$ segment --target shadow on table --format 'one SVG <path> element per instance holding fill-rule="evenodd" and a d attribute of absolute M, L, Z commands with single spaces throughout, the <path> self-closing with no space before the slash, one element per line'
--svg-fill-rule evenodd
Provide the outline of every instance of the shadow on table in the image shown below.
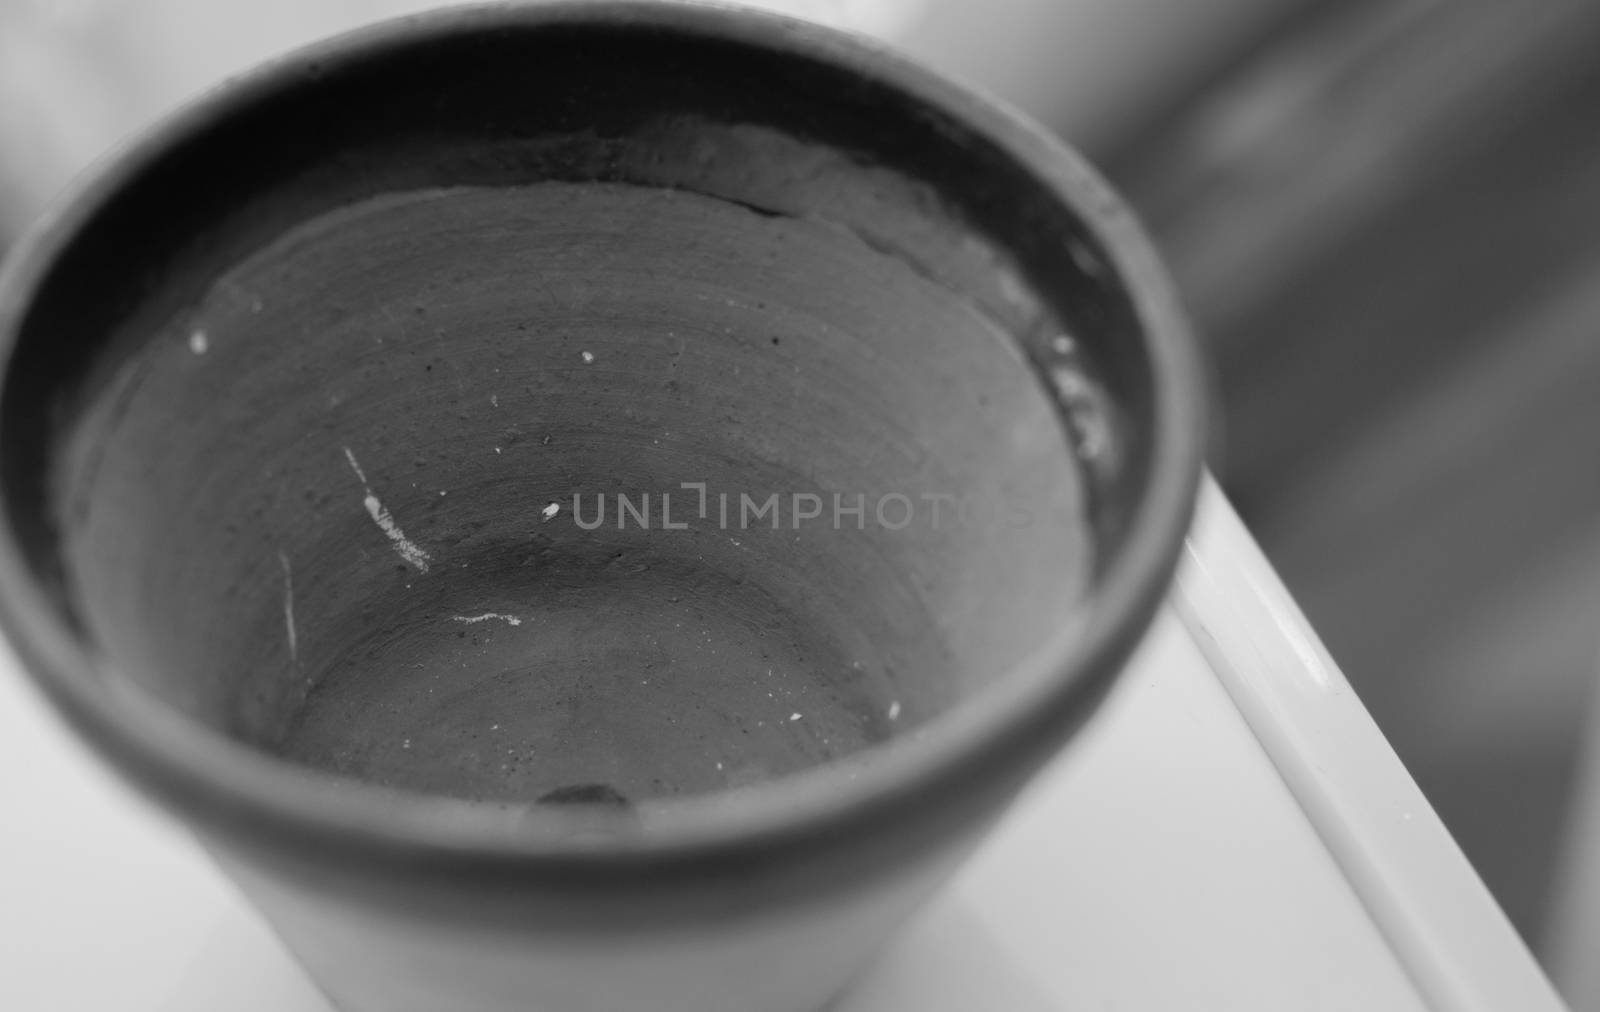
<path fill-rule="evenodd" d="M 846 996 L 832 1007 L 831 1012 L 969 1012 L 975 1009 L 1002 1009 L 1006 1012 L 1063 1012 L 1030 978 L 1027 971 L 1001 947 L 975 912 L 959 900 L 946 900 L 927 911 Z M 163 1012 L 227 1009 L 231 1012 L 334 1012 L 330 1005 L 255 914 L 242 907 L 220 917 L 161 1008 Z"/>
<path fill-rule="evenodd" d="M 829 1011 L 836 1012 L 972 1012 L 981 1008 L 1010 1012 L 1064 1012 L 1031 978 L 1029 971 L 1001 946 L 975 911 L 958 899 L 940 901 L 915 922 L 858 984 Z"/>
<path fill-rule="evenodd" d="M 334 1008 L 287 953 L 267 926 L 252 912 L 241 905 L 219 917 L 165 1003 L 161 1006 L 162 1012 L 197 1012 L 201 1010 L 227 1010 L 231 1012 L 335 1012 Z"/>

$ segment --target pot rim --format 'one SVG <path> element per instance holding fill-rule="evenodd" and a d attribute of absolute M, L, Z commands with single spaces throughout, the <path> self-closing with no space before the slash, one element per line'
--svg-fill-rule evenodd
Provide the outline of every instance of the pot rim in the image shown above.
<path fill-rule="evenodd" d="M 507 28 L 578 24 L 687 32 L 831 65 L 875 80 L 966 125 L 1035 178 L 1080 219 L 1126 287 L 1151 366 L 1152 439 L 1148 485 L 1128 524 L 1125 543 L 1078 614 L 1021 664 L 928 725 L 930 733 L 898 739 L 846 781 L 821 766 L 766 783 L 731 806 L 713 795 L 674 799 L 645 835 L 575 842 L 537 831 L 538 816 L 492 804 L 396 792 L 289 765 L 210 730 L 103 671 L 105 662 L 75 635 L 29 571 L 7 501 L 0 497 L 0 622 L 30 677 L 102 756 L 137 787 L 206 828 L 266 854 L 290 850 L 318 864 L 397 864 L 412 872 L 514 871 L 525 876 L 611 876 L 631 869 L 653 880 L 689 863 L 721 870 L 811 841 L 835 842 L 894 827 L 943 805 L 958 810 L 1002 786 L 1006 794 L 1094 708 L 1164 599 L 1192 514 L 1203 457 L 1204 371 L 1165 273 L 1130 212 L 1082 158 L 1013 111 L 940 78 L 880 44 L 814 24 L 746 8 L 653 0 L 554 0 L 534 4 L 457 7 L 381 22 L 297 50 L 230 80 L 164 120 L 80 179 L 50 215 L 35 223 L 0 271 L 0 351 L 6 384 L 26 309 L 60 253 L 116 192 L 165 152 L 256 101 L 307 84 L 313 68 L 424 43 L 437 36 Z"/>

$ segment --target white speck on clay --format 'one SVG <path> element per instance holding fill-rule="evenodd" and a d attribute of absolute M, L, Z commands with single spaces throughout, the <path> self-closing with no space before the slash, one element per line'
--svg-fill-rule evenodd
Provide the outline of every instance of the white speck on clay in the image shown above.
<path fill-rule="evenodd" d="M 411 749 L 411 743 L 410 739 L 403 740 L 402 747 L 404 749 Z"/>
<path fill-rule="evenodd" d="M 897 720 L 901 710 L 901 705 L 899 701 L 893 701 L 888 709 L 888 718 L 891 720 Z"/>
<path fill-rule="evenodd" d="M 491 620 L 499 620 L 513 626 L 518 626 L 522 625 L 522 619 L 511 615 L 491 612 L 487 612 L 482 614 L 474 616 L 457 615 L 453 616 L 453 620 L 467 624 L 475 624 Z"/>
<path fill-rule="evenodd" d="M 344 452 L 353 471 L 362 484 L 364 493 L 364 505 L 370 517 L 389 539 L 402 559 L 424 574 L 429 570 L 430 555 L 408 538 L 371 490 L 365 474 L 353 453 L 348 447 L 344 447 Z"/>
<path fill-rule="evenodd" d="M 499 408 L 498 396 L 492 394 L 490 397 L 491 406 L 495 408 Z"/>
<path fill-rule="evenodd" d="M 802 720 L 802 714 L 797 712 L 791 715 L 790 722 Z"/>
<path fill-rule="evenodd" d="M 542 509 L 543 520 L 547 521 L 557 516 L 560 510 L 560 505 L 556 502 L 552 502 Z"/>
<path fill-rule="evenodd" d="M 1063 355 L 1070 354 L 1076 350 L 1076 342 L 1069 335 L 1063 334 L 1056 337 L 1052 340 L 1052 347 L 1055 352 Z"/>
<path fill-rule="evenodd" d="M 292 662 L 298 663 L 297 644 L 297 633 L 293 607 L 293 591 L 291 567 L 286 554 L 280 551 L 278 555 L 284 577 L 284 602 L 283 606 L 286 629 L 287 642 Z"/>
<path fill-rule="evenodd" d="M 584 351 L 580 354 L 583 360 L 586 364 L 593 364 L 595 357 L 592 352 Z"/>
<path fill-rule="evenodd" d="M 192 353 L 196 355 L 204 355 L 208 349 L 209 343 L 207 333 L 202 329 L 196 329 L 189 335 L 188 344 Z"/>

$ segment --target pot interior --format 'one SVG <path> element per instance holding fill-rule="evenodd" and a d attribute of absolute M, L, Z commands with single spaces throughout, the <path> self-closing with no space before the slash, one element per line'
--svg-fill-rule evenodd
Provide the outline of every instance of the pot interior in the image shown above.
<path fill-rule="evenodd" d="M 444 39 L 316 68 L 305 80 L 260 92 L 136 169 L 82 228 L 25 318 L 8 377 L 4 451 L 12 522 L 29 530 L 32 561 L 114 678 L 130 680 L 213 729 L 285 760 L 387 786 L 499 802 L 629 803 L 755 784 L 917 732 L 1010 669 L 1085 606 L 1136 492 L 1145 390 L 1127 297 L 1074 214 L 968 130 L 829 66 L 691 37 L 652 39 L 590 27 Z"/>

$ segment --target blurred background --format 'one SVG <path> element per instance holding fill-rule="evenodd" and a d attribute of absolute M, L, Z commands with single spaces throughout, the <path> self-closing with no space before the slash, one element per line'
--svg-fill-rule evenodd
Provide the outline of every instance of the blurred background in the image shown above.
<path fill-rule="evenodd" d="M 1600 754 L 1586 746 L 1600 720 L 1592 689 L 1600 650 L 1600 58 L 1600 2 L 1577 0 L 774 0 L 760 4 L 885 37 L 948 73 L 1022 107 L 1089 154 L 1128 196 L 1157 238 L 1217 365 L 1223 408 L 1213 468 L 1383 730 L 1508 913 L 1580 1011 L 1600 1007 L 1600 817 Z M 74 173 L 176 103 L 249 64 L 317 36 L 434 4 L 412 0 L 0 0 L 0 247 L 36 216 Z"/>

